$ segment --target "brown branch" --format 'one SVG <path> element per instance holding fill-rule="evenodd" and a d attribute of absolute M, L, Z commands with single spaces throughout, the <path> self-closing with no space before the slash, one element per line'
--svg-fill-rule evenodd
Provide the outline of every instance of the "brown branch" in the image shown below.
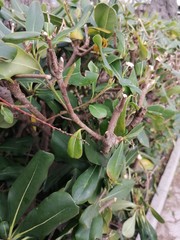
<path fill-rule="evenodd" d="M 34 107 L 26 97 L 25 95 L 21 90 L 18 82 L 16 81 L 12 82 L 14 83 L 8 83 L 8 87 L 11 92 L 15 98 L 19 100 L 23 105 L 26 105 L 26 108 L 34 115 L 38 118 L 44 121 L 48 120 L 38 111 L 36 107 Z"/>
<path fill-rule="evenodd" d="M 112 147 L 116 145 L 120 142 L 122 141 L 122 139 L 121 137 L 117 137 L 114 133 L 115 128 L 117 124 L 118 119 L 124 107 L 124 106 L 127 96 L 123 96 L 122 100 L 119 103 L 114 110 L 113 114 L 112 115 L 111 119 L 109 123 L 108 128 L 104 136 L 103 143 L 103 153 L 108 153 Z"/>
<path fill-rule="evenodd" d="M 102 140 L 102 136 L 91 129 L 85 124 L 83 123 L 74 111 L 69 99 L 67 92 L 67 87 L 63 80 L 62 71 L 61 73 L 61 78 L 57 78 L 57 82 L 60 89 L 65 103 L 67 108 L 67 111 L 70 115 L 73 121 L 82 128 L 86 131 L 97 140 Z M 63 61 L 61 61 L 62 66 L 63 65 Z M 62 67 L 61 67 L 62 69 L 64 68 Z M 59 75 L 60 77 L 60 72 Z"/>
<path fill-rule="evenodd" d="M 51 75 L 41 74 L 19 74 L 14 76 L 16 77 L 14 78 L 35 78 L 46 79 L 50 80 L 51 79 Z"/>

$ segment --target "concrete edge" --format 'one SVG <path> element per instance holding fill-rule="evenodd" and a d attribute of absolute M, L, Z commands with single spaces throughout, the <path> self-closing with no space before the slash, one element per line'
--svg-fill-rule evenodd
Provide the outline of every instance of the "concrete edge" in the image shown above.
<path fill-rule="evenodd" d="M 175 173 L 179 163 L 180 157 L 180 136 L 175 143 L 174 146 L 173 150 L 170 157 L 167 165 L 158 185 L 157 190 L 151 202 L 151 206 L 161 215 L 166 199 L 168 195 L 169 190 L 173 180 Z M 150 210 L 149 210 L 146 215 L 147 219 L 153 227 L 155 230 L 157 227 L 158 221 L 154 217 L 151 212 Z M 140 240 L 140 236 L 138 235 L 136 239 L 136 240 Z"/>

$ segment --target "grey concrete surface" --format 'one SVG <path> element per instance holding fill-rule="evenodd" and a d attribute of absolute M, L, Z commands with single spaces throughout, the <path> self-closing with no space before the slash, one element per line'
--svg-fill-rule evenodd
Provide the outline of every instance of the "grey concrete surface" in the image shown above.
<path fill-rule="evenodd" d="M 158 235 L 158 239 L 165 240 L 180 240 L 180 164 L 179 164 L 177 169 L 173 180 L 169 191 L 168 196 L 165 203 L 161 216 L 164 218 L 165 222 L 164 224 L 158 224 L 157 229 Z"/>

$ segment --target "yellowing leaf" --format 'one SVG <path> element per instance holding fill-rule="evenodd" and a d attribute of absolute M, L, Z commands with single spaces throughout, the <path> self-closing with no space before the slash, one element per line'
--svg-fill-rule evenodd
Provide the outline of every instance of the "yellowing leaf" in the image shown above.
<path fill-rule="evenodd" d="M 143 158 L 140 160 L 139 161 L 139 166 L 144 169 L 147 170 L 152 170 L 154 167 L 154 165 L 149 159 Z"/>
<path fill-rule="evenodd" d="M 68 144 L 68 148 L 67 151 L 70 157 L 72 158 L 79 159 L 82 155 L 82 139 L 81 130 L 83 129 L 80 129 L 74 133 L 69 140 Z"/>

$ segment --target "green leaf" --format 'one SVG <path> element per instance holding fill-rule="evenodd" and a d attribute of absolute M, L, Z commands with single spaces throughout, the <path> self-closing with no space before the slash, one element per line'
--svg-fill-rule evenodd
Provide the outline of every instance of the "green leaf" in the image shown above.
<path fill-rule="evenodd" d="M 95 118 L 100 119 L 105 118 L 107 115 L 107 111 L 103 104 L 92 104 L 94 105 L 89 105 L 89 110 L 90 112 Z"/>
<path fill-rule="evenodd" d="M 150 144 L 149 146 L 149 139 L 144 129 L 138 134 L 138 136 L 137 137 L 140 143 L 144 146 L 148 148 L 149 148 Z"/>
<path fill-rule="evenodd" d="M 12 8 L 13 9 L 22 14 L 24 14 L 24 13 L 21 2 L 18 0 L 11 0 L 11 4 Z"/>
<path fill-rule="evenodd" d="M 7 221 L 1 221 L 0 224 L 0 237 L 3 239 L 8 239 L 9 225 Z"/>
<path fill-rule="evenodd" d="M 115 128 L 115 134 L 118 136 L 124 136 L 126 132 L 126 114 L 128 105 L 132 96 L 129 96 L 126 100 L 125 105 L 124 103 L 124 107 L 118 119 L 117 124 Z"/>
<path fill-rule="evenodd" d="M 142 41 L 139 37 L 139 55 L 141 60 L 144 60 L 148 58 L 149 53 L 147 47 L 146 48 L 145 43 L 144 45 Z"/>
<path fill-rule="evenodd" d="M 59 43 L 61 39 L 67 36 L 73 31 L 76 29 L 83 27 L 87 22 L 93 10 L 93 6 L 91 5 L 87 5 L 89 6 L 86 6 L 80 19 L 77 24 L 73 27 L 68 29 L 66 29 L 62 31 L 58 34 L 56 36 L 53 40 L 53 44 L 55 44 Z"/>
<path fill-rule="evenodd" d="M 12 124 L 14 122 L 14 118 L 13 114 L 11 110 L 5 107 L 1 106 L 1 111 L 0 111 L 4 118 L 4 119 L 7 123 Z"/>
<path fill-rule="evenodd" d="M 149 113 L 153 113 L 158 114 L 164 118 L 166 119 L 170 119 L 170 118 L 174 117 L 174 116 L 176 113 L 176 111 L 163 107 L 165 106 L 159 105 L 152 105 L 147 108 L 147 109 Z"/>
<path fill-rule="evenodd" d="M 19 43 L 23 43 L 24 41 L 38 39 L 40 35 L 40 33 L 39 32 L 27 31 L 22 31 L 20 32 L 16 32 L 8 34 L 3 37 L 3 41 L 6 42 L 18 44 Z"/>
<path fill-rule="evenodd" d="M 50 233 L 58 226 L 61 224 L 66 222 L 74 217 L 78 214 L 79 210 L 78 206 L 75 204 L 72 198 L 68 193 L 61 191 L 57 192 L 55 192 L 51 194 L 51 195 L 41 202 L 41 204 L 36 208 L 32 210 L 20 225 L 17 230 L 18 231 L 20 236 L 26 235 L 34 237 L 40 239 L 42 239 Z"/>
<path fill-rule="evenodd" d="M 141 123 L 139 124 L 132 129 L 125 137 L 127 140 L 130 140 L 138 136 L 143 129 L 144 128 L 143 123 Z"/>
<path fill-rule="evenodd" d="M 132 209 L 137 207 L 137 205 L 132 202 L 124 200 L 119 200 L 114 203 L 112 203 L 111 207 L 112 211 L 118 211 L 128 209 Z"/>
<path fill-rule="evenodd" d="M 53 152 L 58 159 L 61 160 L 70 158 L 67 152 L 67 148 L 69 140 L 69 136 L 66 135 L 56 130 L 54 131 L 53 131 L 51 139 L 51 147 L 53 151 Z"/>
<path fill-rule="evenodd" d="M 97 4 L 94 10 L 94 15 L 95 21 L 98 27 L 101 28 L 108 30 L 112 32 L 113 32 L 117 23 L 117 15 L 115 10 L 111 7 L 104 3 L 100 3 L 98 4 Z"/>
<path fill-rule="evenodd" d="M 99 215 L 93 219 L 90 230 L 89 239 L 90 240 L 98 239 L 102 239 L 103 227 L 103 219 L 101 215 Z"/>
<path fill-rule="evenodd" d="M 8 60 L 10 61 L 14 59 L 17 53 L 17 49 L 13 47 L 8 46 L 2 42 L 0 44 L 0 60 Z"/>
<path fill-rule="evenodd" d="M 111 157 L 108 162 L 106 171 L 108 176 L 112 182 L 117 182 L 118 179 L 125 166 L 125 157 L 123 151 L 123 142 L 122 142 L 117 149 L 116 149 Z"/>
<path fill-rule="evenodd" d="M 9 191 L 8 198 L 9 217 L 9 221 L 11 225 L 11 229 L 10 232 L 12 235 L 12 231 L 15 225 L 30 205 L 33 200 L 38 192 L 39 189 L 42 184 L 46 178 L 47 176 L 48 170 L 53 161 L 54 157 L 52 154 L 42 151 L 38 151 L 26 167 L 22 173 L 16 180 L 13 184 Z"/>
<path fill-rule="evenodd" d="M 32 3 L 31 3 L 27 14 L 26 25 L 26 30 L 28 31 L 37 32 L 41 33 L 44 23 L 44 17 L 43 12 L 42 12 L 40 3 L 37 1 L 32 1 Z"/>
<path fill-rule="evenodd" d="M 67 151 L 70 157 L 73 158 L 78 159 L 82 156 L 83 150 L 83 144 L 82 144 L 83 142 L 81 133 L 82 129 L 80 129 L 74 133 L 70 138 L 68 144 L 68 146 Z"/>
<path fill-rule="evenodd" d="M 83 211 L 81 216 L 79 220 L 79 225 L 77 230 L 75 234 L 76 239 L 81 240 L 89 240 L 90 231 L 91 225 L 94 219 L 98 216 L 99 212 L 99 208 L 98 205 L 90 205 Z"/>
<path fill-rule="evenodd" d="M 136 213 L 134 213 L 134 215 L 128 219 L 123 223 L 122 230 L 122 234 L 127 238 L 132 238 L 134 235 L 135 231 L 136 217 Z"/>
<path fill-rule="evenodd" d="M 31 55 L 27 53 L 22 49 L 18 46 L 13 44 L 7 43 L 6 45 L 17 49 L 17 54 L 13 61 L 9 63 L 7 62 L 0 62 L 0 75 L 3 76 L 4 79 L 8 79 L 17 74 L 25 74 L 32 73 L 36 71 L 38 71 L 42 72 L 41 66 L 40 65 Z"/>
<path fill-rule="evenodd" d="M 12 153 L 13 155 L 18 156 L 16 155 L 21 156 L 25 154 L 31 149 L 33 143 L 33 139 L 29 134 L 29 136 L 17 138 L 18 137 L 13 137 L 7 138 L 5 142 L 4 143 L 0 145 L 0 152 Z"/>
<path fill-rule="evenodd" d="M 87 135 L 86 142 L 89 143 L 84 145 L 85 149 L 85 153 L 87 158 L 90 162 L 95 164 L 98 165 L 106 166 L 107 162 L 107 160 L 105 156 L 100 152 L 100 146 L 98 146 L 98 144 L 89 137 Z"/>
<path fill-rule="evenodd" d="M 126 43 L 124 34 L 121 32 L 117 32 L 118 43 L 117 47 L 118 51 L 123 55 L 121 56 L 124 56 L 126 52 Z"/>
<path fill-rule="evenodd" d="M 134 185 L 134 181 L 131 179 L 124 179 L 120 184 L 115 186 L 107 195 L 107 196 L 102 199 L 103 203 L 104 201 L 108 201 L 112 199 L 116 199 L 117 201 L 119 200 L 126 199 L 126 198 L 129 194 Z"/>
<path fill-rule="evenodd" d="M 159 214 L 155 209 L 150 206 L 149 205 L 150 209 L 150 210 L 153 216 L 161 223 L 165 223 L 165 221 Z"/>
<path fill-rule="evenodd" d="M 112 76 L 112 72 L 113 72 L 110 65 L 109 64 L 102 50 L 102 37 L 98 34 L 93 37 L 93 41 L 98 47 L 103 61 L 105 69 L 106 69 L 110 76 L 111 74 Z"/>
<path fill-rule="evenodd" d="M 81 204 L 85 202 L 90 198 L 91 198 L 96 190 L 97 187 L 101 177 L 102 171 L 99 167 L 95 166 L 97 167 L 90 167 L 78 177 L 72 188 L 72 194 L 73 198 L 77 204 Z"/>
<path fill-rule="evenodd" d="M 155 230 L 147 220 L 143 218 L 142 220 L 140 215 L 139 217 L 139 221 L 137 222 L 141 223 L 138 225 L 140 225 L 139 227 L 139 231 L 141 239 L 142 240 L 157 240 L 158 238 L 157 239 L 157 234 Z"/>

